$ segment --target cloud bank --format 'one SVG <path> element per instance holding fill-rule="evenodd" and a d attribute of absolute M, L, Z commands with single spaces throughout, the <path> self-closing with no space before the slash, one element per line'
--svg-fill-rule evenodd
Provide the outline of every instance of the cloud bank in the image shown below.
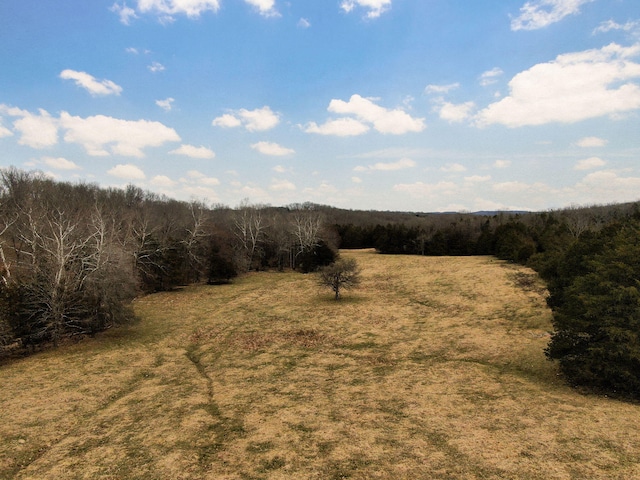
<path fill-rule="evenodd" d="M 510 92 L 508 96 L 480 111 L 475 119 L 478 126 L 500 124 L 510 127 L 520 127 L 528 125 L 540 125 L 554 122 L 571 123 L 602 116 L 619 114 L 640 108 L 640 87 L 631 81 L 640 77 L 640 65 L 630 60 L 640 54 L 640 44 L 626 47 L 613 43 L 603 48 L 559 55 L 554 61 L 538 64 L 514 77 L 509 83 Z"/>

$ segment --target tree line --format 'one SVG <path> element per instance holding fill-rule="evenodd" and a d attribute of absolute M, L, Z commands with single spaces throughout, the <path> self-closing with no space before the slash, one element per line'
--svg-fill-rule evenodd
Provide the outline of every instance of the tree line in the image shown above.
<path fill-rule="evenodd" d="M 32 350 L 46 344 L 58 345 L 63 339 L 80 335 L 91 335 L 116 325 L 125 324 L 135 320 L 130 304 L 137 295 L 171 289 L 177 286 L 200 282 L 213 284 L 226 283 L 239 274 L 250 270 L 291 268 L 307 273 L 332 262 L 336 256 L 336 239 L 324 220 L 324 214 L 309 204 L 293 205 L 286 208 L 273 208 L 244 202 L 236 208 L 209 206 L 197 201 L 181 202 L 129 186 L 124 189 L 100 188 L 96 185 L 56 182 L 42 174 L 9 168 L 0 171 L 0 354 L 21 350 Z"/>

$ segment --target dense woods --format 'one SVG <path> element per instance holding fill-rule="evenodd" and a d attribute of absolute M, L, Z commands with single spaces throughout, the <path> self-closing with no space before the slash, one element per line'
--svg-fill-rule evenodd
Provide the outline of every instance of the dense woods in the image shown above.
<path fill-rule="evenodd" d="M 374 248 L 384 254 L 437 255 L 490 255 L 533 267 L 547 283 L 550 294 L 548 302 L 554 313 L 554 329 L 546 354 L 557 361 L 569 382 L 623 397 L 640 398 L 640 203 L 585 207 L 543 212 L 429 213 L 353 211 L 311 204 L 298 204 L 281 207 L 250 204 L 247 200 L 234 208 L 195 201 L 183 202 L 149 193 L 133 186 L 122 189 L 56 182 L 43 175 L 10 168 L 0 172 L 0 355 L 37 349 L 76 336 L 92 335 L 113 326 L 135 321 L 130 305 L 135 296 L 193 283 L 222 284 L 247 271 L 265 269 L 310 272 L 336 261 L 338 248 Z"/>

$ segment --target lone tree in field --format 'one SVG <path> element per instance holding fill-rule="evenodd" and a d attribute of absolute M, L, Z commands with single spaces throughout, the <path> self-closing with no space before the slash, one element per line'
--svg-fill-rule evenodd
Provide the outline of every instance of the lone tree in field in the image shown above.
<path fill-rule="evenodd" d="M 335 262 L 321 269 L 318 274 L 319 278 L 319 285 L 331 288 L 335 294 L 335 300 L 339 300 L 342 289 L 350 288 L 356 286 L 360 283 L 360 270 L 355 259 L 340 259 Z"/>

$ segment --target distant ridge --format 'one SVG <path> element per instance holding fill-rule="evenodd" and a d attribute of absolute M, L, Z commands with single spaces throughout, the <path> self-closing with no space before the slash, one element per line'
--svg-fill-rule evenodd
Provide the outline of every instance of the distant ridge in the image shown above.
<path fill-rule="evenodd" d="M 494 211 L 479 211 L 473 212 L 470 214 L 474 215 L 487 216 L 492 216 L 502 214 L 528 214 L 532 213 L 531 211 L 517 210 L 498 210 Z"/>

